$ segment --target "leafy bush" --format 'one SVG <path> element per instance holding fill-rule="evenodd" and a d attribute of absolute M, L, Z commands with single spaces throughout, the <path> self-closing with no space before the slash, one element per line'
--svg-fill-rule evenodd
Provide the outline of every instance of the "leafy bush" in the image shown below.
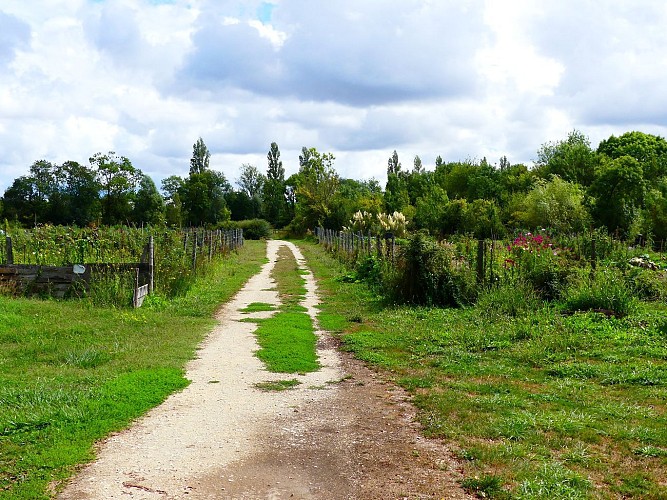
<path fill-rule="evenodd" d="M 375 256 L 368 256 L 357 262 L 356 273 L 356 279 L 365 281 L 373 286 L 381 283 L 383 274 L 382 271 L 382 261 Z"/>
<path fill-rule="evenodd" d="M 531 284 L 521 280 L 516 283 L 505 283 L 498 286 L 494 286 L 480 292 L 477 300 L 476 307 L 483 315 L 494 317 L 500 315 L 512 317 L 516 317 L 539 307 L 539 297 Z"/>
<path fill-rule="evenodd" d="M 569 266 L 560 258 L 561 250 L 547 235 L 534 235 L 530 233 L 518 235 L 508 247 L 510 257 L 505 262 L 506 266 L 515 266 L 520 279 L 530 284 L 542 299 L 549 300 L 556 299 L 567 282 L 570 273 Z"/>
<path fill-rule="evenodd" d="M 388 286 L 394 299 L 403 302 L 422 305 L 460 306 L 471 303 L 475 300 L 477 293 L 474 271 L 464 266 L 458 268 L 453 265 L 454 253 L 452 248 L 438 245 L 420 232 L 409 239 L 406 245 L 401 250 L 397 264 L 391 273 L 388 273 L 389 281 Z"/>
<path fill-rule="evenodd" d="M 563 304 L 568 311 L 600 311 L 610 315 L 625 316 L 635 308 L 636 302 L 630 289 L 626 284 L 623 274 L 616 270 L 609 269 L 599 272 L 592 276 L 581 277 L 570 284 L 563 293 Z"/>
<path fill-rule="evenodd" d="M 646 300 L 662 300 L 667 299 L 667 275 L 663 272 L 657 272 L 653 270 L 638 268 L 630 268 L 627 277 L 627 281 L 629 286 L 632 291 L 639 299 Z"/>
<path fill-rule="evenodd" d="M 229 221 L 224 224 L 224 228 L 226 230 L 239 228 L 243 230 L 243 235 L 244 239 L 253 240 L 267 239 L 271 237 L 273 228 L 269 222 L 263 219 L 248 219 L 250 220 L 234 221 Z"/>

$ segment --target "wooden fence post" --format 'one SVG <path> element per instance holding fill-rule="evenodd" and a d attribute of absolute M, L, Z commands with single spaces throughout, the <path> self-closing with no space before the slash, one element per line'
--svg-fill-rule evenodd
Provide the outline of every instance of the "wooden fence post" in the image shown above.
<path fill-rule="evenodd" d="M 149 235 L 148 252 L 148 272 L 149 276 L 148 277 L 149 293 L 153 295 L 154 289 L 154 239 L 153 235 Z"/>
<path fill-rule="evenodd" d="M 213 231 L 208 231 L 208 241 L 209 245 L 208 250 L 208 257 L 209 263 L 212 259 L 213 255 Z"/>
<path fill-rule="evenodd" d="M 6 239 L 6 263 L 11 266 L 14 262 L 13 255 L 13 249 L 11 237 L 7 236 Z"/>
<path fill-rule="evenodd" d="M 197 240 L 197 235 L 196 230 L 193 234 L 194 238 L 193 244 L 192 255 L 192 270 L 196 270 L 197 250 L 198 243 Z"/>
<path fill-rule="evenodd" d="M 477 281 L 478 285 L 482 285 L 484 283 L 485 273 L 484 261 L 485 247 L 485 241 L 481 239 L 478 240 L 477 257 Z"/>
<path fill-rule="evenodd" d="M 135 282 L 133 296 L 133 306 L 135 309 L 139 307 L 138 301 L 139 303 L 138 290 L 140 285 L 139 284 L 139 268 L 135 268 Z"/>

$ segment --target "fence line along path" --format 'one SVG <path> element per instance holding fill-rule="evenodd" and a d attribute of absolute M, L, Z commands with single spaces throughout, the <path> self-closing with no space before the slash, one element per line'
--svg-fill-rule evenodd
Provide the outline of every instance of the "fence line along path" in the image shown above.
<path fill-rule="evenodd" d="M 147 238 L 138 262 L 84 262 L 86 254 L 83 244 L 89 241 L 81 239 L 77 243 L 78 248 L 73 251 L 57 247 L 65 244 L 55 244 L 58 255 L 64 255 L 68 260 L 75 256 L 79 258 L 69 265 L 52 265 L 53 257 L 42 256 L 39 247 L 46 242 L 33 241 L 32 245 L 38 251 L 30 251 L 25 240 L 21 248 L 15 244 L 11 236 L 6 236 L 0 263 L 0 286 L 8 287 L 20 294 L 31 295 L 38 294 L 61 298 L 69 296 L 78 296 L 89 291 L 91 280 L 104 273 L 134 273 L 134 289 L 132 302 L 135 307 L 140 307 L 145 297 L 154 292 L 156 267 L 155 237 L 151 234 Z M 182 232 L 183 247 L 180 256 L 183 265 L 196 272 L 202 260 L 211 261 L 214 256 L 235 250 L 244 244 L 242 229 L 209 231 L 197 228 L 191 228 Z"/>

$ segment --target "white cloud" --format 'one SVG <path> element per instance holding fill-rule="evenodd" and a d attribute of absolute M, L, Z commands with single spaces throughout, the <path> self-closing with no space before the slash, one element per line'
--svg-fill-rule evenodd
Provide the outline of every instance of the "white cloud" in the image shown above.
<path fill-rule="evenodd" d="M 486 157 L 492 163 L 505 153 L 512 162 L 529 162 L 543 142 L 562 139 L 575 127 L 590 135 L 593 145 L 610 135 L 636 129 L 663 135 L 667 132 L 667 97 L 662 88 L 667 77 L 667 6 L 659 0 L 594 2 L 590 0 L 550 2 L 484 0 L 386 0 L 381 2 L 284 0 L 269 2 L 258 0 L 178 0 L 160 3 L 149 0 L 25 0 L 0 6 L 0 193 L 36 160 L 85 162 L 94 152 L 114 150 L 157 179 L 187 173 L 193 143 L 201 136 L 213 152 L 212 164 L 234 181 L 243 162 L 265 168 L 269 143 L 278 142 L 288 173 L 296 171 L 300 149 L 305 146 L 336 154 L 335 168 L 345 177 L 384 179 L 388 155 L 395 149 L 406 167 L 417 154 L 428 167 L 439 154 L 446 160 Z"/>

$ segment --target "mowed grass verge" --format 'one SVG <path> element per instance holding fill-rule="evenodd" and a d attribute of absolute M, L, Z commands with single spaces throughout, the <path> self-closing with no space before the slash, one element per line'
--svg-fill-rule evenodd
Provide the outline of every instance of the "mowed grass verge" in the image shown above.
<path fill-rule="evenodd" d="M 667 498 L 667 308 L 664 303 L 640 303 L 636 310 L 621 320 L 594 313 L 563 315 L 549 305 L 508 314 L 494 304 L 493 296 L 480 302 L 481 306 L 464 309 L 394 307 L 383 304 L 365 285 L 338 279 L 346 271 L 319 247 L 311 243 L 299 243 L 317 279 L 323 301 L 320 322 L 323 329 L 339 333 L 346 347 L 412 393 L 425 434 L 449 442 L 464 471 L 463 487 L 482 498 Z"/>
<path fill-rule="evenodd" d="M 255 333 L 260 348 L 255 355 L 264 362 L 268 370 L 277 373 L 305 373 L 318 370 L 320 366 L 316 351 L 317 340 L 311 318 L 304 307 L 300 305 L 306 293 L 302 273 L 290 249 L 284 245 L 279 248 L 277 261 L 270 276 L 275 280 L 281 302 L 277 312 L 271 318 L 255 320 L 259 325 Z"/>
<path fill-rule="evenodd" d="M 187 295 L 170 301 L 150 297 L 140 310 L 92 307 L 86 302 L 16 299 L 0 296 L 0 497 L 9 499 L 48 498 L 57 491 L 62 481 L 72 473 L 75 465 L 92 459 L 94 442 L 119 429 L 161 402 L 170 394 L 189 385 L 184 376 L 184 365 L 194 357 L 197 346 L 214 325 L 213 312 L 237 291 L 258 270 L 265 259 L 265 243 L 247 240 L 242 250 L 215 264 L 206 276 L 200 276 Z"/>

